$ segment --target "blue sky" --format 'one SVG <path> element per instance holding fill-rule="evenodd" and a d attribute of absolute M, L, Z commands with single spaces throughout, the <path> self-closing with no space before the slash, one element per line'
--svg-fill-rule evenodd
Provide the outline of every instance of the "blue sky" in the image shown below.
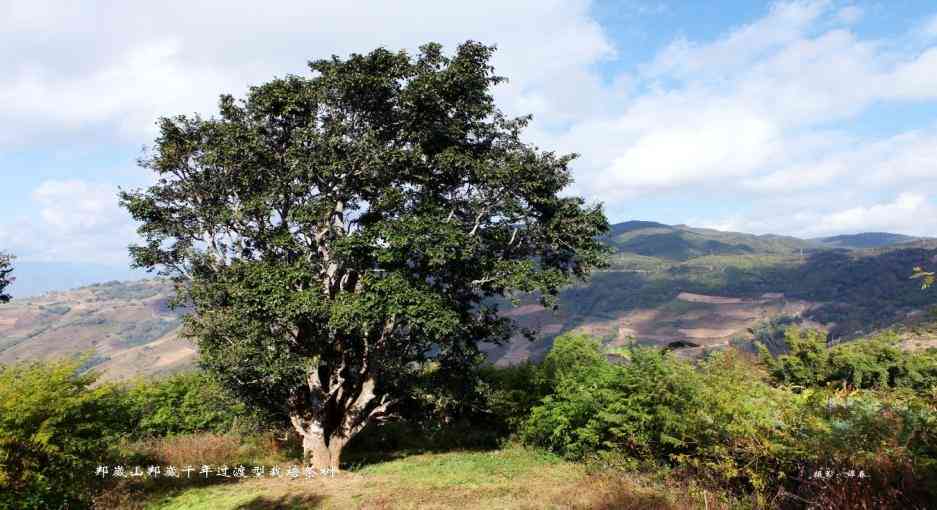
<path fill-rule="evenodd" d="M 0 169 L 4 198 L 0 203 L 0 249 L 16 252 L 22 261 L 127 265 L 126 246 L 134 240 L 134 226 L 115 201 L 117 188 L 145 186 L 151 177 L 134 162 L 154 136 L 153 123 L 158 116 L 194 112 L 211 115 L 219 92 L 242 93 L 248 85 L 287 73 L 304 74 L 306 60 L 380 47 L 412 49 L 432 39 L 450 47 L 468 38 L 499 45 L 496 70 L 511 80 L 495 92 L 500 105 L 510 114 L 535 114 L 527 138 L 542 148 L 583 154 L 573 165 L 577 182 L 570 191 L 604 203 L 611 220 L 643 219 L 752 232 L 815 236 L 878 230 L 937 236 L 937 5 L 932 1 L 873 2 L 822 0 L 771 2 L 731 1 L 554 1 L 262 2 L 232 1 L 117 3 L 0 0 L 0 58 L 6 65 L 0 80 Z"/>

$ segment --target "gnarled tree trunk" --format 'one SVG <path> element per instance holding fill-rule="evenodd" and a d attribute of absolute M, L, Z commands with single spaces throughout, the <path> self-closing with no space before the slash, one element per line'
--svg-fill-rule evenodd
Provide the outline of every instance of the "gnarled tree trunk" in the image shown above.
<path fill-rule="evenodd" d="M 313 371 L 307 378 L 309 388 L 304 388 L 305 397 L 294 398 L 291 402 L 291 423 L 302 438 L 304 464 L 319 470 L 339 471 L 342 450 L 353 437 L 372 421 L 383 416 L 392 402 L 375 394 L 375 380 L 369 377 L 355 378 L 344 377 L 340 369 L 328 375 L 320 371 Z"/>
<path fill-rule="evenodd" d="M 338 472 L 340 468 L 341 454 L 342 450 L 350 438 L 346 438 L 335 436 L 327 438 L 322 434 L 308 433 L 299 432 L 302 436 L 303 454 L 303 461 L 304 465 L 312 467 L 321 472 L 327 470 L 334 472 Z"/>

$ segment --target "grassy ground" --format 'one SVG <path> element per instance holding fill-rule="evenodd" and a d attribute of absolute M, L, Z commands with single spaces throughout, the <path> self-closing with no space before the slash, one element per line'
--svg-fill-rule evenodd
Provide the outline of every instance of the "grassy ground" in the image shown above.
<path fill-rule="evenodd" d="M 297 509 L 527 509 L 640 509 L 729 508 L 709 494 L 687 487 L 673 486 L 632 475 L 593 474 L 581 464 L 567 462 L 550 454 L 517 446 L 497 450 L 414 454 L 399 459 L 352 468 L 332 477 L 300 478 L 292 479 L 285 475 L 278 478 L 248 478 L 238 481 L 223 478 L 200 480 L 187 486 L 180 480 L 153 483 L 131 482 L 112 488 L 99 503 L 100 507 L 155 510 L 212 509 L 222 510 Z"/>

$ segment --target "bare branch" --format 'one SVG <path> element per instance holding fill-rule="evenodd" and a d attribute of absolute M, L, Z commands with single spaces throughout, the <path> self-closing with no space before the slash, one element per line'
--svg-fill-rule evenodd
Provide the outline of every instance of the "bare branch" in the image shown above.
<path fill-rule="evenodd" d="M 469 234 L 469 236 L 474 236 L 479 227 L 481 220 L 484 215 L 487 211 L 487 209 L 484 209 L 480 212 L 479 212 L 475 219 L 475 222 L 473 227 Z"/>

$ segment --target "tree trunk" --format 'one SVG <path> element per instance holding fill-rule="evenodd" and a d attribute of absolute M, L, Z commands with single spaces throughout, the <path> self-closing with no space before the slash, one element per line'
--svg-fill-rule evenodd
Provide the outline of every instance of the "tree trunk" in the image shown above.
<path fill-rule="evenodd" d="M 303 456 L 303 464 L 314 468 L 318 471 L 328 470 L 337 473 L 340 469 L 340 462 L 342 450 L 349 441 L 363 427 L 357 427 L 352 430 L 335 430 L 330 434 L 325 432 L 323 425 L 309 419 L 305 420 L 294 416 L 291 420 L 295 430 L 302 436 Z"/>
<path fill-rule="evenodd" d="M 310 466 L 321 472 L 327 470 L 334 472 L 338 472 L 340 468 L 340 458 L 342 450 L 347 442 L 347 439 L 343 438 L 333 437 L 328 441 L 321 435 L 308 434 L 303 436 L 303 453 L 304 465 Z"/>
<path fill-rule="evenodd" d="M 308 375 L 309 393 L 302 398 L 291 398 L 291 424 L 303 439 L 303 454 L 304 464 L 319 470 L 339 471 L 340 459 L 344 446 L 371 421 L 383 418 L 388 408 L 394 402 L 384 397 L 378 399 L 375 393 L 375 380 L 370 377 L 363 378 L 356 384 L 346 379 L 340 370 L 336 370 L 328 377 L 313 371 Z M 363 368 L 359 376 L 365 376 Z"/>

